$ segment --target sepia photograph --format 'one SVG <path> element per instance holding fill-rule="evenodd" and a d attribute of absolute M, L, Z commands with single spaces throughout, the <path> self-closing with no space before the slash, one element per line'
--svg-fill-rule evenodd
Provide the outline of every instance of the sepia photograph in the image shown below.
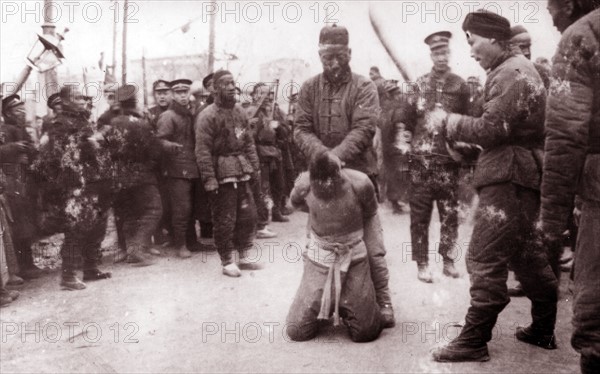
<path fill-rule="evenodd" d="M 241 0 L 0 0 L 0 372 L 4 374 L 71 373 L 600 373 L 600 0 L 343 0 L 249 1 Z"/>

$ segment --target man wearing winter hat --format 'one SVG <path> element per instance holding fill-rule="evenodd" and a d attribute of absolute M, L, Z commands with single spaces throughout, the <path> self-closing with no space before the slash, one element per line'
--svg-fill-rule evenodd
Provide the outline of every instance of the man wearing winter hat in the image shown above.
<path fill-rule="evenodd" d="M 476 144 L 484 148 L 475 170 L 473 184 L 477 188 L 480 199 L 471 241 L 466 256 L 467 266 L 471 282 L 471 305 L 465 318 L 465 324 L 458 336 L 447 345 L 433 352 L 433 359 L 440 362 L 461 361 L 489 361 L 487 344 L 490 340 L 499 314 L 510 301 L 506 286 L 509 263 L 520 279 L 525 293 L 532 303 L 532 324 L 525 328 L 518 327 L 515 335 L 518 340 L 547 349 L 556 349 L 554 330 L 557 308 L 557 280 L 548 262 L 545 249 L 536 238 L 535 222 L 539 214 L 541 170 L 544 135 L 544 107 L 546 95 L 541 78 L 531 62 L 511 52 L 509 20 L 493 13 L 478 11 L 467 15 L 463 25 L 473 57 L 488 74 L 486 86 L 484 112 L 481 117 L 473 117 L 437 110 L 431 113 L 431 124 L 447 137 L 448 141 L 459 141 Z"/>
<path fill-rule="evenodd" d="M 322 28 L 319 37 L 319 54 L 323 68 L 323 73 L 309 79 L 302 85 L 297 109 L 294 137 L 297 144 L 308 160 L 321 152 L 331 150 L 328 155 L 341 165 L 367 174 L 376 187 L 376 174 L 377 170 L 376 157 L 373 147 L 373 140 L 381 111 L 375 84 L 367 78 L 352 72 L 350 68 L 351 50 L 349 46 L 349 34 L 346 28 L 335 25 Z M 389 276 L 382 237 L 364 237 L 368 250 L 372 276 L 378 302 L 384 318 L 384 325 L 391 328 L 395 323 L 388 285 Z M 380 234 L 382 230 L 368 230 Z M 378 220 L 373 224 L 380 224 Z"/>
<path fill-rule="evenodd" d="M 531 60 L 531 37 L 529 33 L 526 28 L 521 25 L 516 25 L 511 28 L 511 37 L 510 42 L 514 49 L 515 53 L 520 53 L 529 60 Z M 550 69 L 543 65 L 536 62 L 533 63 L 544 83 L 545 88 L 548 89 L 550 82 Z"/>
<path fill-rule="evenodd" d="M 260 269 L 259 264 L 254 263 L 245 255 L 253 245 L 257 217 L 256 208 L 250 185 L 251 180 L 259 180 L 260 164 L 245 111 L 236 101 L 236 88 L 233 76 L 229 71 L 221 70 L 214 73 L 215 101 L 198 115 L 194 127 L 196 139 L 195 155 L 204 188 L 210 195 L 214 228 L 213 235 L 221 261 L 223 274 L 232 277 L 241 277 L 241 270 Z M 235 252 L 239 252 L 239 262 L 236 264 Z"/>

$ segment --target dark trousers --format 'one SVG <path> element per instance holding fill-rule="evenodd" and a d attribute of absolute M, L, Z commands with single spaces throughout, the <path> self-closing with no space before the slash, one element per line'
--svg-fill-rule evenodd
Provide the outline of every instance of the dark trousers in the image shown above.
<path fill-rule="evenodd" d="M 443 257 L 444 261 L 454 262 L 448 255 L 455 245 L 458 234 L 458 204 L 457 200 L 458 178 L 459 169 L 455 166 L 435 165 L 430 170 L 411 162 L 411 184 L 409 202 L 410 206 L 412 259 L 419 264 L 427 264 L 429 251 L 429 228 L 431 220 L 434 202 L 436 202 L 440 217 L 441 229 L 441 235 L 438 252 Z"/>
<path fill-rule="evenodd" d="M 380 310 L 375 298 L 375 290 L 372 283 L 369 270 L 369 263 L 365 258 L 351 265 L 347 273 L 341 273 L 342 289 L 340 300 L 340 315 L 348 327 L 351 339 L 356 342 L 366 342 L 374 340 L 379 336 L 382 329 Z M 308 259 L 304 259 L 304 269 L 301 282 L 287 316 L 286 329 L 288 336 L 295 341 L 304 341 L 309 340 L 317 336 L 321 322 L 318 319 L 325 282 L 328 274 L 328 268 L 314 263 Z M 332 303 L 335 298 L 332 291 Z"/>
<path fill-rule="evenodd" d="M 171 210 L 171 223 L 173 230 L 173 247 L 178 248 L 190 242 L 189 236 L 193 235 L 195 239 L 195 231 L 191 232 L 193 225 L 194 197 L 196 186 L 198 179 L 168 178 L 167 183 L 169 193 Z"/>
<path fill-rule="evenodd" d="M 233 253 L 236 250 L 242 253 L 252 247 L 256 225 L 256 207 L 254 202 L 253 195 L 248 182 L 238 182 L 236 183 L 227 183 L 219 185 L 218 193 L 212 193 L 212 213 L 214 229 L 213 233 L 216 246 L 222 262 L 223 267 L 234 262 Z"/>
<path fill-rule="evenodd" d="M 198 181 L 195 196 L 195 218 L 199 221 L 200 227 L 200 236 L 203 238 L 213 238 L 213 231 L 212 216 L 210 204 L 210 200 L 207 193 L 204 189 L 203 183 L 199 182 Z"/>
<path fill-rule="evenodd" d="M 156 185 L 150 184 L 146 184 L 128 188 L 118 192 L 114 204 L 115 216 L 117 220 L 117 225 L 123 229 L 118 233 L 123 235 L 123 242 L 128 253 L 142 252 L 150 245 L 151 237 L 158 226 L 162 215 L 162 206 L 160 193 Z"/>
<path fill-rule="evenodd" d="M 457 339 L 465 344 L 476 346 L 484 345 L 491 339 L 493 327 L 496 323 L 498 315 L 510 301 L 507 291 L 508 268 L 509 264 L 519 278 L 526 296 L 531 300 L 532 327 L 535 332 L 541 334 L 553 334 L 556 318 L 558 290 L 558 282 L 549 264 L 546 250 L 541 244 L 534 226 L 539 213 L 540 203 L 540 192 L 509 183 L 485 186 L 479 190 L 480 199 L 475 218 L 475 224 L 466 260 L 471 282 L 471 304 L 465 319 L 466 323 Z"/>
<path fill-rule="evenodd" d="M 600 201 L 584 200 L 582 210 L 575 254 L 574 266 L 573 333 L 571 342 L 573 347 L 582 355 L 582 368 L 585 366 L 591 369 L 586 372 L 592 373 L 591 368 L 600 369 L 600 232 Z"/>
<path fill-rule="evenodd" d="M 268 225 L 268 221 L 269 213 L 266 201 L 261 186 L 261 180 L 254 179 L 249 182 L 253 197 L 256 206 L 257 216 L 257 221 L 256 225 L 258 230 L 262 230 Z"/>
<path fill-rule="evenodd" d="M 159 171 L 157 174 L 158 185 L 157 186 L 161 197 L 162 213 L 158 226 L 154 233 L 154 239 L 156 244 L 161 244 L 170 240 L 172 240 L 172 231 L 171 218 L 170 199 L 169 192 L 166 178 L 162 176 Z M 164 231 L 166 231 L 168 236 L 165 235 Z"/>
<path fill-rule="evenodd" d="M 23 271 L 29 268 L 33 267 L 33 258 L 31 246 L 36 235 L 34 207 L 33 201 L 26 195 L 9 193 L 5 195 L 13 217 L 14 221 L 10 223 L 14 248 L 20 269 Z"/>
<path fill-rule="evenodd" d="M 284 196 L 284 178 L 282 162 L 274 158 L 273 159 L 261 160 L 261 187 L 262 197 L 265 201 L 263 202 L 265 209 L 261 209 L 257 212 L 260 215 L 259 220 L 262 222 L 268 222 L 268 210 L 267 199 L 271 197 L 273 204 L 272 208 L 273 212 L 280 212 L 282 202 Z"/>
<path fill-rule="evenodd" d="M 61 251 L 63 275 L 70 276 L 78 267 L 83 259 L 83 270 L 89 270 L 97 268 L 101 259 L 101 244 L 105 235 L 107 224 L 108 212 L 112 204 L 113 198 L 112 191 L 107 183 L 98 182 L 87 185 L 78 197 L 71 201 L 76 209 L 70 209 L 68 202 L 67 210 L 75 213 L 67 215 L 69 222 L 66 229 L 64 242 Z"/>

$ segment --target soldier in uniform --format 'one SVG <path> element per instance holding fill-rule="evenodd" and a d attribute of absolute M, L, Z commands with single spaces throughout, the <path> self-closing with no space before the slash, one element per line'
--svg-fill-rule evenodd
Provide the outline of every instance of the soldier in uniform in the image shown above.
<path fill-rule="evenodd" d="M 5 149 L 2 159 L 2 169 L 6 177 L 6 184 L 5 195 L 11 210 L 19 213 L 14 215 L 14 221 L 11 226 L 12 236 L 15 250 L 17 255 L 20 271 L 19 275 L 25 279 L 38 278 L 41 274 L 41 270 L 34 266 L 31 247 L 36 233 L 34 200 L 31 193 L 31 187 L 28 183 L 29 171 L 29 166 L 34 160 L 36 154 L 31 137 L 25 128 L 26 117 L 25 104 L 18 95 L 10 95 L 2 100 L 2 114 L 5 122 L 0 127 Z"/>
<path fill-rule="evenodd" d="M 10 260 L 7 258 L 10 256 L 9 252 L 14 252 L 14 249 L 12 245 L 12 240 L 10 234 L 10 230 L 8 226 L 9 216 L 9 209 L 5 199 L 4 198 L 4 189 L 6 182 L 6 178 L 1 169 L 0 170 L 0 245 L 4 250 L 9 268 L 9 277 L 11 276 L 10 271 Z M 6 306 L 19 297 L 20 293 L 17 291 L 9 290 L 4 287 L 5 283 L 10 284 L 7 279 L 2 279 L 2 275 L 0 273 L 0 307 Z M 2 146 L 0 143 L 0 156 L 2 156 Z M 0 117 L 0 125 L 2 125 L 2 120 Z"/>
<path fill-rule="evenodd" d="M 160 165 L 157 165 L 157 174 L 158 186 L 160 193 L 162 205 L 162 215 L 156 231 L 153 236 L 154 243 L 160 245 L 164 245 L 172 241 L 171 211 L 169 203 L 169 195 L 166 181 L 163 177 L 160 169 Z M 156 132 L 158 119 L 163 112 L 167 111 L 172 101 L 172 94 L 170 86 L 170 82 L 160 79 L 153 83 L 153 94 L 156 105 L 148 109 L 150 124 L 154 132 Z"/>
<path fill-rule="evenodd" d="M 152 127 L 137 108 L 136 87 L 132 85 L 124 85 L 117 90 L 116 96 L 121 108 L 121 114 L 112 119 L 109 127 L 103 131 L 103 141 L 102 146 L 107 148 L 115 171 L 114 175 L 116 192 L 114 208 L 118 224 L 123 229 L 120 233 L 127 252 L 126 262 L 139 266 L 147 266 L 153 263 L 144 253 L 149 252 L 155 254 L 161 254 L 149 250 L 151 237 L 157 226 L 162 213 L 161 201 L 157 185 L 156 170 L 156 165 L 160 156 L 160 142 L 154 137 Z"/>
<path fill-rule="evenodd" d="M 510 23 L 506 18 L 484 10 L 467 14 L 462 27 L 466 33 L 472 56 L 488 73 L 484 95 L 486 99 L 483 116 L 477 118 L 438 109 L 430 114 L 430 123 L 451 141 L 459 141 L 480 145 L 483 149 L 474 172 L 474 185 L 479 195 L 479 204 L 475 217 L 475 223 L 466 258 L 471 284 L 471 305 L 465 318 L 465 324 L 458 336 L 447 345 L 435 351 L 432 358 L 437 361 L 488 361 L 489 357 L 487 346 L 499 314 L 511 300 L 506 292 L 509 263 L 521 281 L 525 293 L 531 301 L 532 324 L 527 327 L 517 327 L 515 336 L 518 340 L 547 349 L 556 349 L 554 331 L 557 310 L 558 282 L 549 264 L 546 251 L 536 233 L 535 227 L 540 205 L 541 164 L 544 140 L 544 110 L 546 95 L 541 78 L 530 61 L 511 52 L 510 41 Z"/>
<path fill-rule="evenodd" d="M 47 106 L 52 112 L 44 116 L 42 124 L 41 131 L 42 136 L 48 131 L 48 127 L 56 116 L 62 111 L 62 102 L 60 98 L 60 92 L 52 94 L 48 97 L 47 102 Z"/>
<path fill-rule="evenodd" d="M 245 256 L 247 251 L 253 244 L 256 221 L 256 208 L 250 185 L 251 179 L 259 180 L 260 166 L 253 139 L 244 110 L 235 100 L 235 82 L 232 74 L 228 71 L 221 70 L 214 73 L 215 101 L 199 114 L 195 124 L 196 146 L 196 159 L 205 189 L 210 195 L 214 228 L 215 244 L 221 259 L 223 275 L 234 277 L 242 276 L 240 269 L 258 269 L 258 264 L 252 262 Z M 239 265 L 235 263 L 234 252 L 238 252 L 240 257 Z"/>
<path fill-rule="evenodd" d="M 193 81 L 186 79 L 179 79 L 171 82 L 170 86 L 173 93 L 173 99 L 168 110 L 161 114 L 158 120 L 157 135 L 160 140 L 164 150 L 162 165 L 162 173 L 165 178 L 170 198 L 171 220 L 173 231 L 173 245 L 181 258 L 188 258 L 192 256 L 190 250 L 195 250 L 197 245 L 196 233 L 193 227 L 193 216 L 196 192 L 198 188 L 199 174 L 194 155 L 195 143 L 194 139 L 193 116 L 190 100 L 190 87 Z"/>
<path fill-rule="evenodd" d="M 510 42 L 514 49 L 515 53 L 519 54 L 519 53 L 529 60 L 531 60 L 531 37 L 529 33 L 526 28 L 521 25 L 516 25 L 511 28 L 511 38 Z M 548 89 L 550 84 L 550 69 L 544 65 L 534 62 L 534 65 L 538 73 L 542 79 L 545 88 Z"/>
<path fill-rule="evenodd" d="M 250 114 L 249 123 L 254 130 L 254 135 L 257 151 L 261 165 L 261 184 L 262 201 L 256 203 L 259 207 L 264 206 L 258 209 L 259 221 L 268 222 L 269 217 L 266 199 L 271 198 L 272 202 L 272 222 L 289 222 L 288 218 L 283 215 L 281 210 L 284 199 L 284 176 L 282 152 L 279 146 L 282 131 L 279 127 L 285 119 L 283 114 L 279 108 L 274 107 L 268 86 L 263 83 L 259 83 L 254 86 L 252 93 L 252 103 L 245 111 Z"/>
<path fill-rule="evenodd" d="M 574 264 L 573 332 L 571 343 L 574 349 L 581 354 L 580 362 L 582 374 L 600 373 L 600 144 L 600 66 L 598 58 L 600 54 L 600 4 L 597 0 L 567 1 L 550 0 L 548 4 L 548 9 L 558 30 L 563 34 L 553 61 L 552 72 L 552 83 L 546 109 L 544 166 L 541 190 L 541 218 L 545 241 L 559 247 L 574 205 L 574 198 L 577 193 L 582 203 Z"/>
<path fill-rule="evenodd" d="M 367 78 L 351 72 L 349 64 L 352 52 L 348 46 L 349 36 L 346 28 L 335 25 L 323 27 L 319 37 L 319 53 L 324 72 L 308 80 L 302 86 L 299 97 L 294 135 L 296 143 L 309 161 L 320 151 L 332 150 L 327 154 L 340 164 L 367 174 L 371 180 L 375 181 L 377 168 L 373 145 L 380 110 L 376 85 Z M 369 261 L 373 282 L 376 290 L 377 302 L 381 309 L 386 327 L 392 327 L 395 322 L 388 285 L 389 275 L 385 258 L 385 249 L 382 245 L 375 251 L 369 251 Z"/>
<path fill-rule="evenodd" d="M 157 122 L 160 115 L 169 109 L 169 107 L 172 101 L 172 94 L 170 86 L 170 82 L 160 79 L 153 83 L 153 94 L 154 100 L 156 105 L 148 109 L 150 120 L 150 124 L 156 132 L 157 126 Z"/>
<path fill-rule="evenodd" d="M 110 278 L 111 274 L 100 271 L 98 267 L 101 259 L 100 249 L 106 230 L 108 211 L 112 204 L 113 197 L 112 180 L 113 170 L 108 152 L 94 140 L 94 128 L 90 120 L 91 113 L 87 108 L 87 100 L 79 85 L 67 85 L 61 89 L 60 95 L 63 105 L 63 110 L 52 123 L 48 131 L 49 142 L 40 147 L 40 156 L 35 165 L 36 172 L 44 181 L 43 193 L 47 204 L 54 205 L 54 210 L 61 227 L 56 231 L 65 233 L 65 238 L 61 249 L 62 265 L 61 287 L 65 290 L 81 290 L 86 288 L 85 284 L 77 278 L 76 273 L 80 258 L 83 258 L 83 281 L 91 281 Z"/>
<path fill-rule="evenodd" d="M 450 70 L 449 63 L 450 54 L 449 43 L 452 34 L 446 30 L 428 36 L 425 40 L 431 51 L 431 58 L 434 64 L 431 72 L 421 77 L 417 81 L 420 92 L 417 107 L 420 115 L 413 133 L 410 162 L 411 185 L 409 198 L 411 225 L 412 257 L 418 267 L 418 279 L 427 283 L 432 283 L 432 277 L 428 266 L 429 244 L 429 228 L 432 216 L 433 202 L 437 203 L 441 226 L 441 235 L 438 252 L 443 257 L 443 274 L 456 279 L 459 275 L 454 266 L 454 260 L 449 253 L 455 247 L 458 234 L 458 203 L 457 198 L 460 164 L 452 158 L 446 148 L 446 143 L 442 135 L 429 127 L 427 122 L 428 114 L 438 106 L 449 112 L 462 114 L 466 114 L 468 110 L 469 91 L 466 82 Z"/>

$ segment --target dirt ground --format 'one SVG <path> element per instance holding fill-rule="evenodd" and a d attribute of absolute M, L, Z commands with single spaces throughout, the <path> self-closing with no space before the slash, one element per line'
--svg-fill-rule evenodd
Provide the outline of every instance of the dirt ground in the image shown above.
<path fill-rule="evenodd" d="M 441 274 L 442 260 L 433 253 L 429 257 L 435 273 L 435 284 L 423 284 L 416 279 L 416 265 L 410 259 L 409 215 L 392 215 L 390 208 L 382 205 L 381 210 L 397 327 L 385 330 L 376 342 L 361 344 L 351 342 L 343 328 L 329 328 L 312 342 L 292 343 L 285 334 L 285 318 L 302 274 L 301 250 L 304 244 L 306 213 L 295 212 L 288 223 L 270 225 L 279 235 L 278 239 L 258 240 L 254 256 L 266 266 L 263 270 L 243 273 L 243 277 L 234 279 L 222 276 L 217 253 L 198 253 L 186 261 L 167 253 L 152 267 L 136 268 L 123 264 L 106 264 L 102 267 L 113 272 L 113 279 L 88 284 L 85 291 L 60 291 L 59 272 L 55 271 L 20 288 L 21 298 L 0 311 L 2 342 L 0 346 L 0 373 L 82 373 L 311 372 L 543 373 L 572 373 L 578 371 L 578 356 L 570 346 L 572 308 L 566 273 L 562 280 L 557 329 L 558 350 L 548 351 L 519 342 L 514 337 L 515 328 L 530 323 L 530 302 L 524 298 L 515 298 L 500 316 L 493 340 L 489 344 L 491 361 L 483 363 L 440 364 L 430 361 L 430 350 L 456 336 L 469 304 L 469 280 L 465 273 L 464 257 L 472 228 L 469 222 L 461 225 L 458 254 L 462 279 L 448 279 Z M 439 237 L 439 224 L 436 219 L 430 232 L 432 252 Z"/>

